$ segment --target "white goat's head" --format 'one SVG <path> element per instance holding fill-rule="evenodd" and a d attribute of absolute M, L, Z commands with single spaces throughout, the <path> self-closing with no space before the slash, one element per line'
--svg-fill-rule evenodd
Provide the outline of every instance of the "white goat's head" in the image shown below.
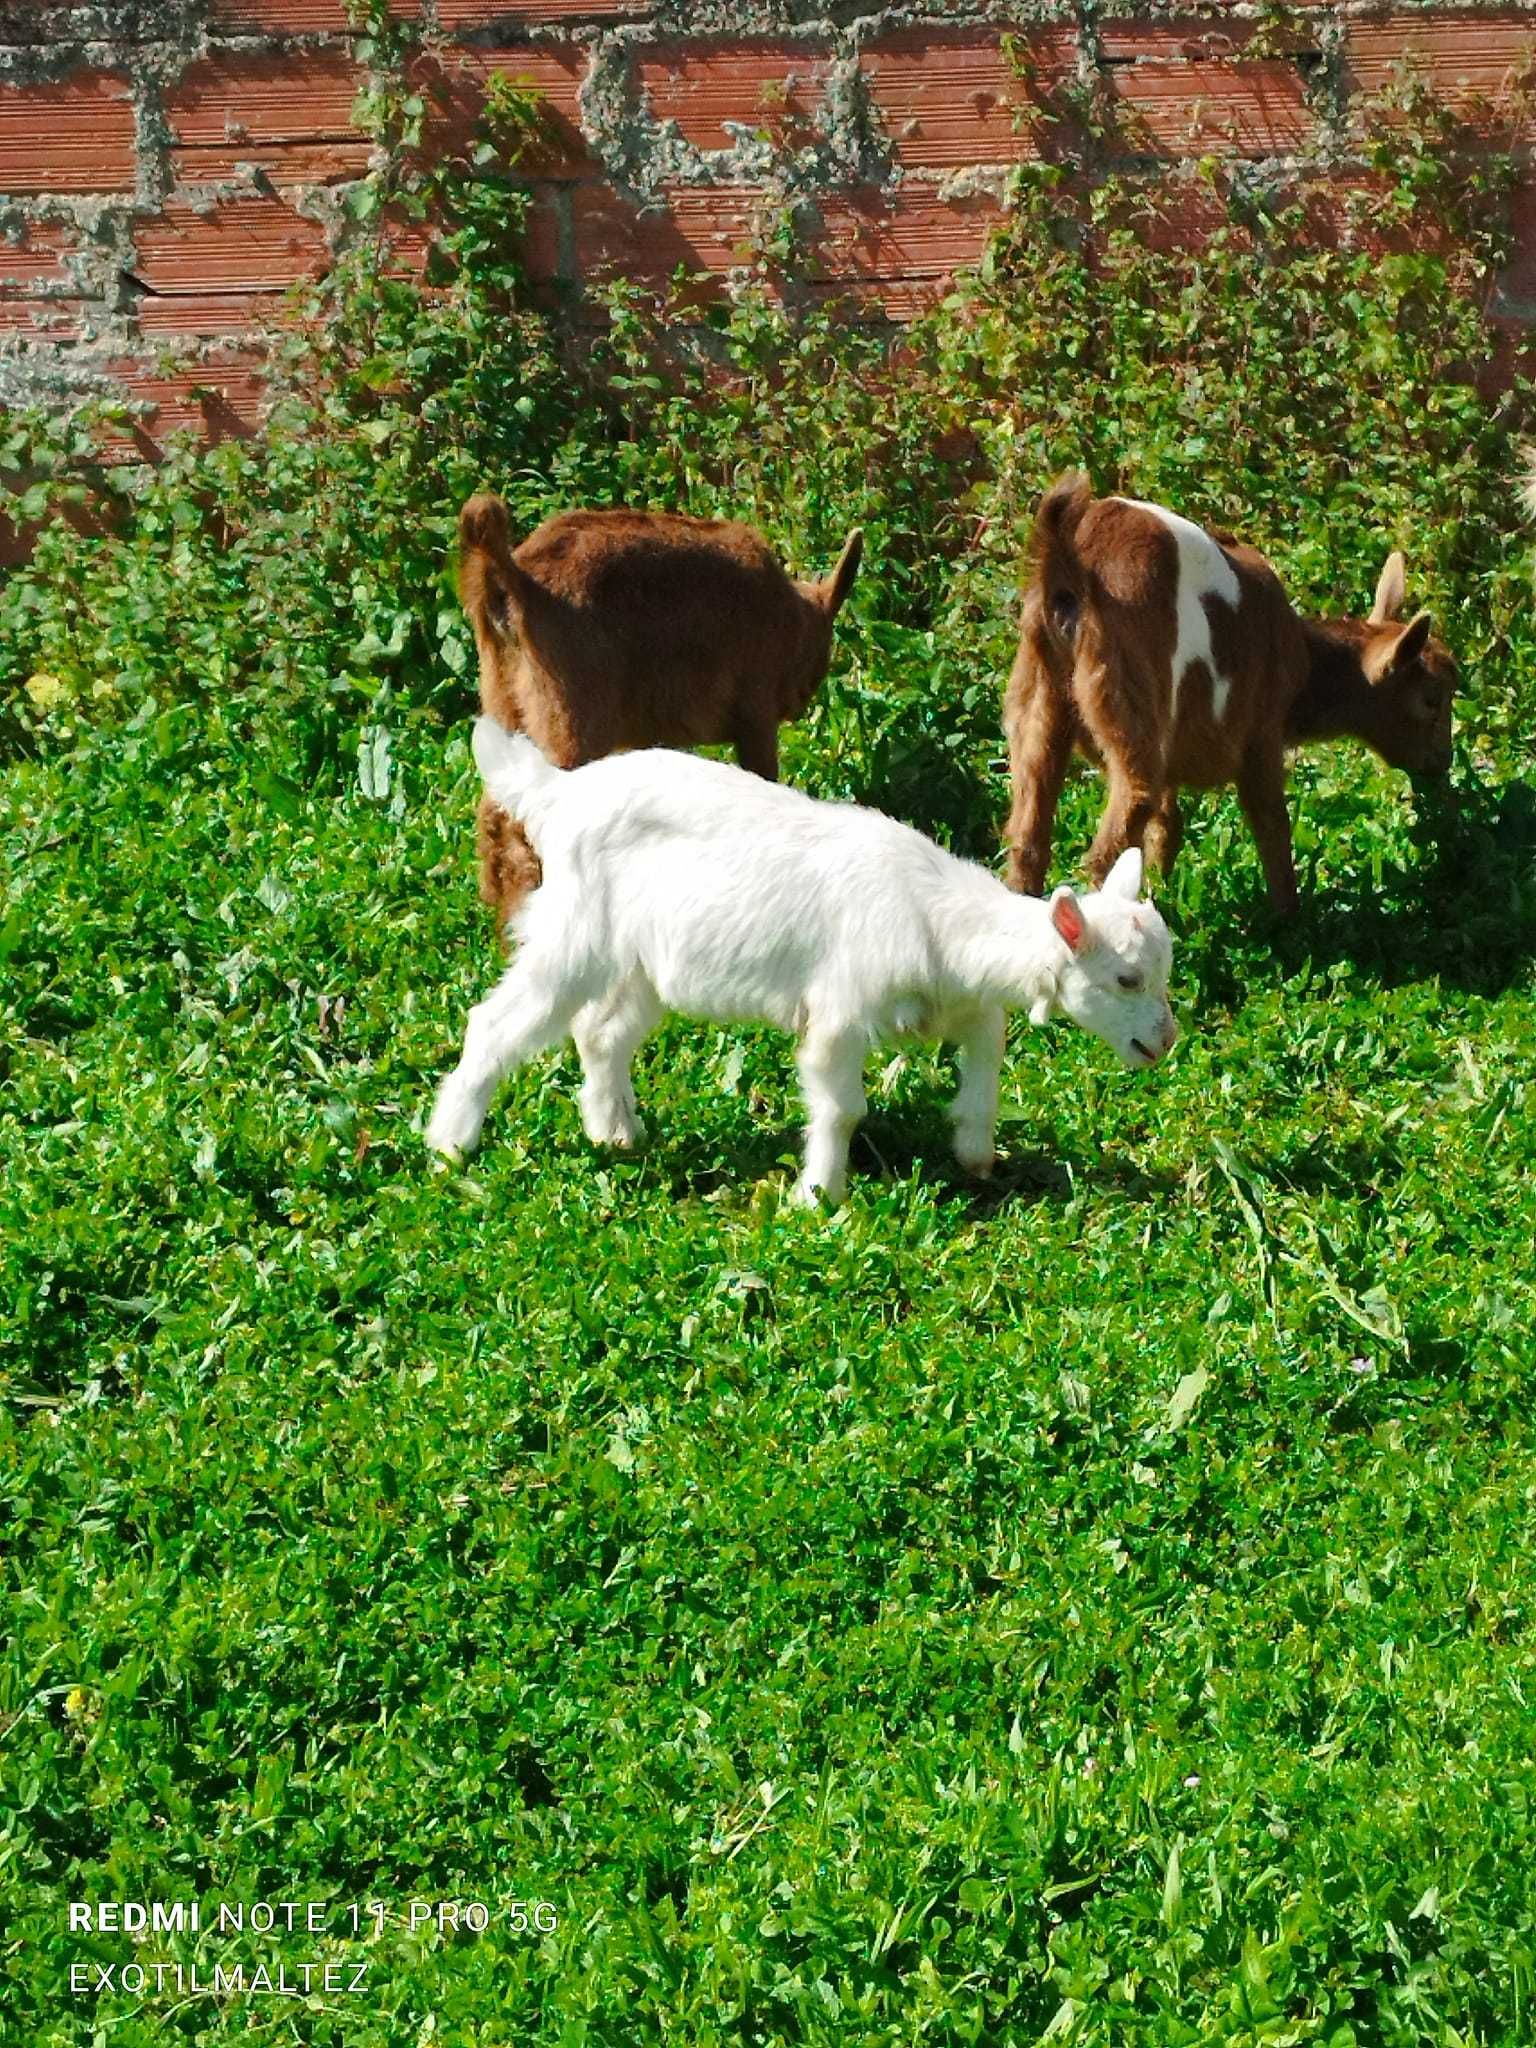
<path fill-rule="evenodd" d="M 1069 886 L 1058 887 L 1048 901 L 1052 924 L 1067 949 L 1066 962 L 1056 970 L 1055 994 L 1043 1007 L 1056 1008 L 1112 1046 L 1127 1066 L 1137 1068 L 1154 1065 L 1174 1044 L 1179 1031 L 1166 997 L 1172 950 L 1168 929 L 1152 902 L 1139 900 L 1143 868 L 1141 851 L 1130 848 L 1116 861 L 1099 892 L 1079 897 Z"/>

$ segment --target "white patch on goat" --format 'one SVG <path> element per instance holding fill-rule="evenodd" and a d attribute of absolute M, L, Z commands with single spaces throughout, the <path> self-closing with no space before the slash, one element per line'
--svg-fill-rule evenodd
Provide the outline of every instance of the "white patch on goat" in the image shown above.
<path fill-rule="evenodd" d="M 1213 537 L 1193 523 L 1163 507 L 1127 498 L 1124 502 L 1153 516 L 1173 535 L 1178 551 L 1176 602 L 1176 643 L 1171 676 L 1170 731 L 1176 719 L 1180 683 L 1192 663 L 1204 662 L 1212 680 L 1212 712 L 1215 719 L 1222 719 L 1230 696 L 1231 680 L 1218 671 L 1214 657 L 1206 598 L 1215 596 L 1236 610 L 1241 602 L 1241 587 L 1230 560 Z"/>

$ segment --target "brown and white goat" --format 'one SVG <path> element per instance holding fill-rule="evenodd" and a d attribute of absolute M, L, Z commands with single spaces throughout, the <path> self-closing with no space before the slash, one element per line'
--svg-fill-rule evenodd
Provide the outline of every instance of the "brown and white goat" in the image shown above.
<path fill-rule="evenodd" d="M 1211 534 L 1163 508 L 1117 497 L 1095 499 L 1086 478 L 1070 475 L 1051 488 L 1038 509 L 1018 653 L 1004 699 L 1014 801 L 1007 829 L 1010 886 L 1038 895 L 1048 868 L 1055 808 L 1075 746 L 1103 765 L 1109 781 L 1108 801 L 1086 862 L 1089 875 L 1100 880 L 1124 848 L 1142 845 L 1167 875 L 1182 841 L 1179 790 L 1234 785 L 1259 847 L 1271 902 L 1282 912 L 1296 908 L 1297 892 L 1284 781 L 1287 750 L 1314 740 L 1357 736 L 1392 766 L 1413 773 L 1441 774 L 1449 767 L 1455 666 L 1424 613 L 1399 624 L 1404 595 L 1404 557 L 1389 555 L 1367 620 L 1303 620 L 1293 611 L 1268 560 L 1226 533 Z"/>
<path fill-rule="evenodd" d="M 526 731 L 551 763 L 568 770 L 613 752 L 652 746 L 732 745 L 742 766 L 771 781 L 778 773 L 778 725 L 803 714 L 828 668 L 834 620 L 859 570 L 863 536 L 853 530 L 831 575 L 811 582 L 791 579 L 756 530 L 744 524 L 630 510 L 578 510 L 554 516 L 513 549 L 506 506 L 492 495 L 469 499 L 459 517 L 459 591 L 477 638 L 481 707 L 506 729 Z M 520 828 L 487 796 L 478 817 L 482 896 L 504 920 L 539 879 L 538 863 Z"/>

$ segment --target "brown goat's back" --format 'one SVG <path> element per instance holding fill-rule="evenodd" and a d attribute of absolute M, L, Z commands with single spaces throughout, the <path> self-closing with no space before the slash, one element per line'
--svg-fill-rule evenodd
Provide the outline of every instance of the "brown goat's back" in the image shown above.
<path fill-rule="evenodd" d="M 1172 784 L 1209 788 L 1232 781 L 1257 731 L 1281 727 L 1302 675 L 1301 631 L 1273 569 L 1257 550 L 1198 528 L 1163 509 L 1120 497 L 1093 498 L 1084 479 L 1069 477 L 1047 494 L 1036 521 L 1034 594 L 1041 616 L 1071 649 L 1071 688 L 1090 737 L 1156 754 Z"/>
<path fill-rule="evenodd" d="M 765 631 L 771 636 L 759 653 L 770 662 L 790 652 L 785 643 L 807 606 L 831 619 L 842 605 L 856 577 L 862 555 L 862 532 L 854 528 L 833 571 L 819 582 L 791 579 L 758 530 L 743 523 L 664 513 L 598 510 L 565 513 L 545 522 L 512 553 L 511 560 L 527 581 L 520 596 L 531 607 L 540 591 L 598 617 L 625 617 L 628 628 L 663 640 L 682 618 L 707 617 L 712 637 L 731 630 L 730 610 L 741 607 L 740 627 L 746 636 Z"/>
<path fill-rule="evenodd" d="M 777 727 L 805 711 L 828 666 L 834 618 L 858 571 L 862 542 L 855 530 L 832 573 L 817 581 L 791 578 L 757 530 L 743 523 L 626 509 L 575 510 L 552 517 L 514 548 L 505 506 L 496 498 L 476 497 L 461 512 L 459 588 L 477 638 L 482 706 L 509 729 L 524 728 L 553 762 L 570 768 L 614 751 L 653 746 L 732 745 L 743 765 L 771 779 L 777 774 Z M 482 824 L 486 893 L 506 910 L 522 889 L 497 889 L 488 871 L 498 855 Z"/>

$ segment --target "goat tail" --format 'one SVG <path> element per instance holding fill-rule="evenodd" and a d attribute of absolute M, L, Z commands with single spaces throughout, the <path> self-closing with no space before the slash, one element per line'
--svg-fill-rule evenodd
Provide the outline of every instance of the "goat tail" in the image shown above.
<path fill-rule="evenodd" d="M 481 715 L 475 722 L 471 748 L 487 794 L 508 815 L 529 830 L 531 839 L 557 792 L 561 774 L 528 736 L 520 732 L 510 732 L 490 715 Z"/>
<path fill-rule="evenodd" d="M 513 558 L 509 515 L 505 503 L 493 494 L 483 493 L 469 498 L 460 512 L 458 528 L 459 546 L 458 590 L 462 604 L 475 626 L 502 635 L 509 629 L 509 609 L 520 612 L 531 579 Z"/>
<path fill-rule="evenodd" d="M 1072 641 L 1086 595 L 1084 573 L 1076 549 L 1077 530 L 1092 501 L 1092 486 L 1085 475 L 1078 471 L 1060 477 L 1045 494 L 1037 510 L 1031 544 L 1032 565 L 1045 623 L 1060 641 Z"/>

